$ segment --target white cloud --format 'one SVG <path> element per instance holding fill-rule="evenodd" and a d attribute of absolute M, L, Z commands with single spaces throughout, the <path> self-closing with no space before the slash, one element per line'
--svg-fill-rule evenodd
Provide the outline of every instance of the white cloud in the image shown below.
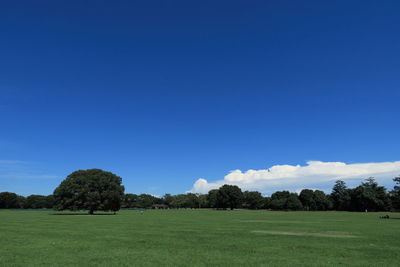
<path fill-rule="evenodd" d="M 251 169 L 244 172 L 240 170 L 234 170 L 227 174 L 223 180 L 218 180 L 213 182 L 209 182 L 205 179 L 201 178 L 196 181 L 192 187 L 191 192 L 200 193 L 205 193 L 212 189 L 217 188 L 224 184 L 230 184 L 237 185 L 245 190 L 257 190 L 267 194 L 279 190 L 287 190 L 296 191 L 302 188 L 318 188 L 323 190 L 332 187 L 334 181 L 339 179 L 347 181 L 364 179 L 370 177 L 375 177 L 378 182 L 387 183 L 396 176 L 400 174 L 400 161 L 373 163 L 364 163 L 348 164 L 341 162 L 332 162 L 310 161 L 305 166 L 297 165 L 277 165 L 273 166 L 268 169 L 254 170 Z"/>

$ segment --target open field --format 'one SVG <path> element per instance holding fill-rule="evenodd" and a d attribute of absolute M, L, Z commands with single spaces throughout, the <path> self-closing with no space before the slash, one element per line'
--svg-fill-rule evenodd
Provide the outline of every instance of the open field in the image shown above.
<path fill-rule="evenodd" d="M 157 265 L 184 266 L 197 266 L 216 265 L 220 266 L 245 265 L 267 265 L 278 266 L 297 265 L 318 266 L 325 265 L 384 266 L 400 266 L 400 213 L 389 213 L 393 219 L 377 219 L 383 213 L 313 212 L 282 212 L 237 210 L 233 211 L 191 210 L 151 210 L 143 212 L 131 210 L 121 211 L 115 216 L 57 215 L 51 211 L 22 211 L 0 210 L 0 266 L 143 266 Z"/>

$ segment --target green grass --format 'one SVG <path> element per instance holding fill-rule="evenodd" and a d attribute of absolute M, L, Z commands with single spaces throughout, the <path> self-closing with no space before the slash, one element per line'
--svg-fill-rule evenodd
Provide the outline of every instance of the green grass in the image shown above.
<path fill-rule="evenodd" d="M 290 265 L 323 266 L 351 265 L 356 266 L 400 266 L 400 214 L 391 213 L 392 219 L 386 220 L 377 218 L 381 213 L 315 212 L 282 212 L 237 210 L 233 211 L 191 210 L 156 210 L 143 212 L 131 210 L 121 211 L 115 216 L 92 216 L 56 215 L 51 211 L 20 211 L 0 210 L 0 266 L 207 266 L 211 265 L 218 266 L 286 266 Z"/>

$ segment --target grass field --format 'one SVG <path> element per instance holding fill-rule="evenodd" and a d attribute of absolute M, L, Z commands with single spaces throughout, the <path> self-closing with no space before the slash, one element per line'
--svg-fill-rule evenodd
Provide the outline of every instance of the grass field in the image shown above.
<path fill-rule="evenodd" d="M 208 265 L 225 266 L 267 266 L 286 266 L 290 265 L 321 266 L 351 265 L 358 266 L 400 266 L 400 214 L 391 213 L 392 219 L 378 219 L 379 213 L 317 212 L 282 212 L 237 210 L 233 211 L 191 210 L 151 210 L 143 212 L 131 210 L 121 211 L 115 216 L 57 215 L 51 211 L 20 211 L 0 210 L 0 266 L 158 266 L 204 266 Z"/>

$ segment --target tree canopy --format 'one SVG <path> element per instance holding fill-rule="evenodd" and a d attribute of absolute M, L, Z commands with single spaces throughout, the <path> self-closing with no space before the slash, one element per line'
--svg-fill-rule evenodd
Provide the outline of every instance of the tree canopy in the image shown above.
<path fill-rule="evenodd" d="M 243 192 L 243 205 L 241 205 L 245 208 L 252 209 L 261 209 L 264 205 L 265 203 L 264 198 L 260 192 L 254 191 L 247 191 Z"/>
<path fill-rule="evenodd" d="M 273 209 L 282 210 L 300 210 L 304 207 L 303 206 L 297 194 L 295 193 L 291 193 L 288 191 L 277 191 L 271 195 L 271 198 L 269 206 Z"/>
<path fill-rule="evenodd" d="M 0 208 L 18 208 L 33 209 L 54 208 L 60 210 L 87 210 L 91 213 L 97 210 L 108 210 L 115 211 L 120 208 L 156 208 L 161 204 L 166 208 L 188 209 L 206 208 L 225 209 L 233 209 L 237 208 L 252 209 L 291 210 L 332 210 L 355 211 L 386 211 L 391 210 L 400 211 L 400 176 L 394 178 L 395 185 L 392 191 L 388 192 L 385 187 L 379 185 L 374 178 L 368 178 L 355 188 L 348 188 L 345 182 L 341 180 L 335 182 L 330 195 L 320 190 L 303 189 L 299 194 L 286 191 L 277 191 L 270 196 L 264 196 L 258 191 L 242 191 L 237 185 L 224 185 L 217 189 L 210 190 L 207 194 L 189 193 L 173 195 L 169 194 L 160 197 L 149 194 L 123 194 L 124 188 L 121 184 L 121 178 L 111 173 L 96 169 L 77 171 L 69 175 L 56 189 L 53 195 L 32 195 L 25 197 L 9 192 L 0 192 Z"/>
<path fill-rule="evenodd" d="M 350 193 L 347 187 L 345 182 L 341 180 L 336 180 L 334 187 L 333 185 L 331 196 L 333 204 L 333 208 L 336 210 L 347 210 L 350 204 L 351 198 Z"/>
<path fill-rule="evenodd" d="M 393 181 L 396 183 L 392 192 L 391 193 L 391 197 L 393 208 L 397 210 L 400 210 L 400 174 L 399 176 L 394 178 Z"/>
<path fill-rule="evenodd" d="M 20 208 L 18 197 L 18 195 L 14 193 L 8 192 L 1 192 L 0 195 L 0 208 L 8 209 L 15 208 Z"/>
<path fill-rule="evenodd" d="M 124 187 L 121 185 L 122 179 L 118 176 L 110 172 L 107 172 L 100 169 L 90 169 L 86 170 L 79 170 L 72 173 L 54 190 L 55 209 L 60 210 L 88 210 L 91 215 L 95 211 L 115 211 L 119 210 L 121 206 L 121 202 L 124 192 Z"/>

